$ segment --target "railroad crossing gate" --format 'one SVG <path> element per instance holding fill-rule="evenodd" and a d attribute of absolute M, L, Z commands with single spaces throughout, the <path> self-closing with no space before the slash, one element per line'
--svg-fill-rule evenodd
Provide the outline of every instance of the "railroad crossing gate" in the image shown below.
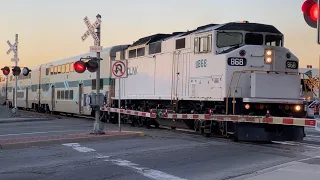
<path fill-rule="evenodd" d="M 127 68 L 127 60 L 112 60 L 111 63 L 111 68 L 112 74 L 111 78 L 114 79 L 126 78 L 128 77 Z"/>

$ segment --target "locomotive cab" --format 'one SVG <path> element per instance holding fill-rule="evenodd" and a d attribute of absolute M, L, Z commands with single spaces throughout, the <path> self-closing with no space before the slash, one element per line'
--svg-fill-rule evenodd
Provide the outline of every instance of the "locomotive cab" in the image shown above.
<path fill-rule="evenodd" d="M 226 90 L 226 101 L 227 111 L 231 114 L 245 114 L 264 115 L 269 112 L 273 115 L 282 116 L 291 116 L 302 117 L 304 114 L 302 106 L 303 102 L 300 98 L 300 76 L 298 70 L 299 61 L 296 56 L 283 46 L 284 35 L 273 26 L 269 25 L 252 23 L 229 23 L 220 27 L 216 28 L 213 34 L 216 40 L 213 47 L 215 56 L 219 59 L 225 59 L 226 80 L 225 84 Z"/>

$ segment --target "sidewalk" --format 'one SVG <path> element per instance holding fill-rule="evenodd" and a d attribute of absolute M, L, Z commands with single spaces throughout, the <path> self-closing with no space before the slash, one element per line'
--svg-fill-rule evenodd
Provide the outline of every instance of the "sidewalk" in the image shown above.
<path fill-rule="evenodd" d="M 36 146 L 49 145 L 64 143 L 79 142 L 87 141 L 102 140 L 116 140 L 132 138 L 137 137 L 144 136 L 144 132 L 128 131 L 124 131 L 120 132 L 116 131 L 108 131 L 104 133 L 106 134 L 100 135 L 95 135 L 87 133 L 73 134 L 56 135 L 52 136 L 44 136 L 30 137 L 14 138 L 4 139 L 0 139 L 0 148 L 3 149 L 21 148 L 28 147 Z"/>
<path fill-rule="evenodd" d="M 320 156 L 318 157 L 314 157 L 299 161 L 296 161 L 277 166 L 260 171 L 250 175 L 240 177 L 234 179 L 241 180 L 294 180 L 320 180 Z"/>

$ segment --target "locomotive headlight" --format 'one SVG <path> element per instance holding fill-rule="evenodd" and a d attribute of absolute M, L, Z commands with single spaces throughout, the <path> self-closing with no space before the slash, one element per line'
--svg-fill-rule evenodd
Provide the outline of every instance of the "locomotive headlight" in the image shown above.
<path fill-rule="evenodd" d="M 266 63 L 271 63 L 272 62 L 272 58 L 271 57 L 267 57 L 265 60 Z"/>
<path fill-rule="evenodd" d="M 274 53 L 273 50 L 268 49 L 266 50 L 265 51 L 265 55 L 264 60 L 266 64 L 271 64 L 272 63 L 274 58 L 272 57 L 274 57 Z"/>
<path fill-rule="evenodd" d="M 271 56 L 272 55 L 272 51 L 270 50 L 266 50 L 266 54 L 267 56 Z"/>

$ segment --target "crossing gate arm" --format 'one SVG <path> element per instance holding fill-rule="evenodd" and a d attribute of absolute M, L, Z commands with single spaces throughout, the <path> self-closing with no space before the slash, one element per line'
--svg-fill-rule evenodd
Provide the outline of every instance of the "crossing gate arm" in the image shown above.
<path fill-rule="evenodd" d="M 282 117 L 274 117 L 252 116 L 229 115 L 222 115 L 200 114 L 164 114 L 159 118 L 168 119 L 192 119 L 203 120 L 226 121 L 238 122 L 257 123 L 271 124 L 288 125 L 300 126 L 309 127 L 313 127 L 315 128 L 317 124 L 317 120 L 315 119 L 294 118 Z M 156 113 L 152 113 L 139 111 L 122 109 L 106 107 L 100 107 L 101 111 L 103 111 L 119 113 L 130 115 L 145 117 L 152 118 L 157 118 L 157 114 Z"/>

